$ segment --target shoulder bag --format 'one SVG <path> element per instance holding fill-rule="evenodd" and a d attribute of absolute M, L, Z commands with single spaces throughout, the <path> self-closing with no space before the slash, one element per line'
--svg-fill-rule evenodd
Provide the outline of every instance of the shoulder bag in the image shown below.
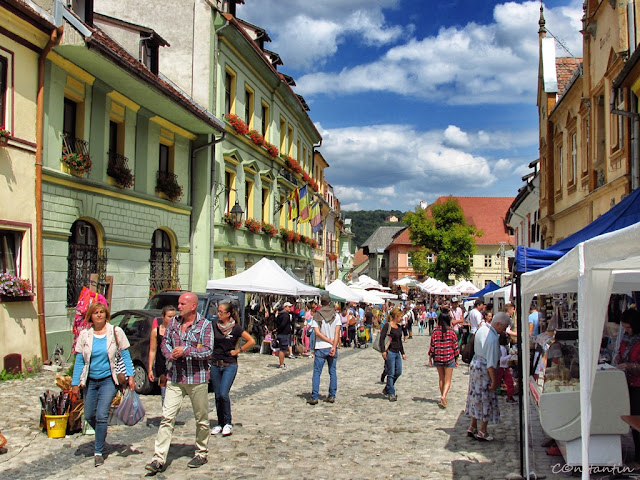
<path fill-rule="evenodd" d="M 389 323 L 384 326 L 388 325 L 388 329 L 387 334 L 385 338 L 384 350 L 380 350 L 380 338 L 382 334 L 383 326 L 381 329 L 377 334 L 373 341 L 373 349 L 381 353 L 382 353 L 387 351 L 389 347 L 391 339 L 390 334 L 390 332 L 391 328 Z"/>
<path fill-rule="evenodd" d="M 116 333 L 116 327 L 113 327 L 113 333 L 114 337 L 117 348 L 115 359 L 115 367 L 118 385 L 121 386 L 125 385 L 126 381 L 126 367 L 120 351 Z"/>

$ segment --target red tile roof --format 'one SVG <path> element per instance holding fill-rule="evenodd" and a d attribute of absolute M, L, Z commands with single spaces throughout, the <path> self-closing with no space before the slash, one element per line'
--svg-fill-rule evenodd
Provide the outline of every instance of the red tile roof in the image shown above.
<path fill-rule="evenodd" d="M 411 245 L 412 243 L 410 239 L 409 233 L 409 229 L 407 228 L 404 230 L 393 240 L 392 245 L 404 244 L 408 244 Z"/>
<path fill-rule="evenodd" d="M 368 256 L 364 254 L 363 249 L 361 248 L 354 254 L 353 265 L 355 267 L 360 265 L 364 262 L 369 260 Z"/>
<path fill-rule="evenodd" d="M 556 69 L 558 88 L 558 95 L 562 96 L 576 70 L 582 62 L 582 58 L 570 57 L 558 57 L 556 60 Z"/>
<path fill-rule="evenodd" d="M 474 226 L 483 232 L 481 236 L 476 238 L 476 244 L 481 245 L 492 244 L 498 244 L 502 241 L 513 244 L 513 237 L 508 234 L 505 225 L 505 216 L 515 197 L 443 197 L 438 198 L 434 203 L 441 203 L 450 198 L 456 199 L 459 203 L 465 215 L 468 224 Z"/>

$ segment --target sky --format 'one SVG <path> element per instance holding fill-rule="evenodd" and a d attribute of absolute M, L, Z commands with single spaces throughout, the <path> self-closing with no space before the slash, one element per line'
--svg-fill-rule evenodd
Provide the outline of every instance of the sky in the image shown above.
<path fill-rule="evenodd" d="M 522 177 L 531 171 L 527 165 L 538 158 L 538 116 L 536 102 L 540 1 L 446 0 L 248 0 L 237 8 L 237 17 L 264 28 L 273 40 L 264 47 L 279 54 L 285 64 L 277 69 L 295 79 L 294 91 L 304 97 L 310 108 L 309 116 L 324 139 L 319 150 L 330 166 L 324 173 L 341 203 L 342 210 L 414 210 L 421 200 L 431 203 L 441 195 L 514 197 L 523 184 Z M 582 0 L 551 0 L 543 4 L 547 31 L 556 38 L 556 56 L 582 56 Z"/>

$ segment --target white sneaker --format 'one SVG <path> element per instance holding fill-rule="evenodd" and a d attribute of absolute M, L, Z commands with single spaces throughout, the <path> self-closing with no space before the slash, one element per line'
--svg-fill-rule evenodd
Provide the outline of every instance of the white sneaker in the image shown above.
<path fill-rule="evenodd" d="M 286 364 L 282 364 L 284 365 L 281 365 L 277 368 L 284 370 L 286 370 L 287 366 L 286 368 Z"/>
<path fill-rule="evenodd" d="M 295 359 L 295 356 L 293 354 L 289 354 L 288 357 L 290 359 Z"/>
<path fill-rule="evenodd" d="M 232 434 L 232 425 L 228 424 L 224 426 L 224 427 L 222 430 L 222 435 L 224 436 L 228 436 Z"/>
<path fill-rule="evenodd" d="M 218 435 L 221 431 L 222 433 L 223 429 L 219 424 L 211 429 L 211 435 Z"/>

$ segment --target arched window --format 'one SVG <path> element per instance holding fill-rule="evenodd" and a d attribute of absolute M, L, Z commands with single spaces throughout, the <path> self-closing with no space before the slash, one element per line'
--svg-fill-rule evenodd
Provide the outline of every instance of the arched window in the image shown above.
<path fill-rule="evenodd" d="M 172 252 L 171 240 L 167 232 L 163 230 L 158 229 L 153 233 L 150 260 L 150 294 L 169 289 L 180 289 L 178 273 L 178 260 L 174 256 Z"/>
<path fill-rule="evenodd" d="M 83 286 L 90 287 L 90 278 L 91 274 L 97 274 L 102 277 L 106 274 L 107 256 L 107 249 L 98 249 L 98 236 L 95 227 L 87 222 L 82 220 L 78 220 L 73 223 L 69 240 L 68 267 L 67 286 L 67 307 L 75 307 Z"/>

